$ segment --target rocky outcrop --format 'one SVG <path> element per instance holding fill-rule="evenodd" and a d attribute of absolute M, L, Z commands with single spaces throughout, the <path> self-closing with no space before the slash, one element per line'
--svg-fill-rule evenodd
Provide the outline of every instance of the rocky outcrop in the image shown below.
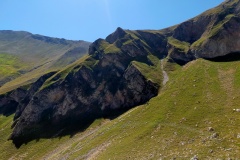
<path fill-rule="evenodd" d="M 126 34 L 126 33 L 122 28 L 118 27 L 115 32 L 106 37 L 106 41 L 110 43 L 113 43 L 119 39 L 123 38 Z"/>
<path fill-rule="evenodd" d="M 12 114 L 15 113 L 17 107 L 20 102 L 25 96 L 27 93 L 27 91 L 23 89 L 19 88 L 11 92 L 7 93 L 3 95 L 0 95 L 0 114 L 6 115 L 7 116 Z"/>
<path fill-rule="evenodd" d="M 89 55 L 84 61 L 80 61 L 69 66 L 65 69 L 39 79 L 25 95 L 23 100 L 19 103 L 15 117 L 14 129 L 10 138 L 15 144 L 20 145 L 25 142 L 35 138 L 46 137 L 50 137 L 58 133 L 69 131 L 69 126 L 76 130 L 98 118 L 117 115 L 122 112 L 135 106 L 145 103 L 151 98 L 157 95 L 161 84 L 154 82 L 144 74 L 144 70 L 138 69 L 142 66 L 158 67 L 161 58 L 167 57 L 171 62 L 175 62 L 182 65 L 196 58 L 211 58 L 231 54 L 239 53 L 240 41 L 239 33 L 240 23 L 238 11 L 240 2 L 231 0 L 224 3 L 216 8 L 186 22 L 170 28 L 158 31 L 132 31 L 119 28 L 105 39 L 99 39 L 90 45 L 89 51 Z M 135 64 L 139 64 L 138 68 Z"/>
<path fill-rule="evenodd" d="M 14 120 L 15 120 L 20 117 L 25 108 L 28 104 L 32 98 L 33 96 L 43 84 L 46 80 L 54 74 L 57 72 L 51 72 L 49 73 L 48 73 L 39 78 L 36 82 L 32 84 L 30 88 L 27 90 L 25 95 L 18 101 L 18 105 L 15 112 Z"/>
<path fill-rule="evenodd" d="M 234 53 L 238 53 L 240 51 L 239 36 L 240 27 L 239 25 L 240 19 L 239 14 L 240 2 L 237 0 L 231 0 L 224 3 L 213 9 L 209 10 L 202 14 L 194 18 L 180 24 L 176 26 L 172 30 L 172 34 L 169 35 L 180 41 L 189 43 L 190 47 L 188 51 L 184 55 L 174 46 L 168 47 L 170 52 L 169 51 L 169 55 L 176 63 L 184 64 L 194 59 L 199 58 L 206 58 L 206 59 L 219 57 L 220 56 L 224 56 L 228 54 Z"/>
<path fill-rule="evenodd" d="M 100 117 L 113 116 L 121 112 L 146 102 L 151 98 L 158 94 L 159 84 L 154 83 L 146 78 L 132 63 L 132 61 L 140 61 L 152 65 L 151 61 L 148 59 L 149 51 L 146 47 L 148 47 L 139 39 L 131 39 L 129 43 L 124 44 L 122 39 L 120 38 L 115 41 L 110 43 L 102 39 L 98 40 L 91 45 L 89 51 L 90 56 L 84 62 L 77 64 L 70 69 L 64 77 L 62 75 L 65 71 L 58 72 L 47 80 L 40 89 L 36 92 L 36 89 L 30 89 L 29 94 L 34 96 L 32 97 L 28 96 L 22 101 L 28 103 L 23 103 L 19 106 L 15 116 L 15 123 L 14 130 L 10 138 L 12 139 L 15 144 L 19 145 L 33 138 L 37 138 L 44 135 L 49 137 L 52 134 L 66 129 L 73 125 L 78 128 L 95 119 Z M 111 47 L 113 52 L 118 48 L 119 50 L 119 54 L 111 53 L 111 49 L 106 55 L 106 48 Z M 122 43 L 122 47 L 119 49 L 114 43 L 118 41 Z M 50 129 L 49 135 L 45 134 L 46 127 Z M 40 78 L 36 83 L 36 85 L 41 83 L 43 82 Z M 125 33 L 128 37 L 130 33 Z M 35 92 L 34 94 L 30 92 Z"/>
<path fill-rule="evenodd" d="M 9 115 L 15 113 L 14 120 L 18 118 L 21 114 L 33 96 L 46 80 L 47 79 L 57 72 L 51 72 L 44 75 L 38 79 L 35 83 L 31 84 L 30 85 L 29 89 L 26 89 L 29 87 L 21 87 L 14 90 L 5 94 L 0 95 L 0 114 L 7 115 Z"/>
<path fill-rule="evenodd" d="M 240 17 L 231 16 L 233 17 L 228 17 L 229 19 L 224 22 L 219 22 L 223 24 L 217 24 L 219 25 L 215 32 L 218 32 L 216 33 L 212 33 L 210 34 L 215 34 L 204 41 L 202 43 L 200 47 L 192 47 L 191 50 L 197 57 L 210 58 L 218 57 L 219 56 L 223 56 L 230 53 L 239 52 L 240 50 L 240 34 L 239 36 L 240 28 Z"/>

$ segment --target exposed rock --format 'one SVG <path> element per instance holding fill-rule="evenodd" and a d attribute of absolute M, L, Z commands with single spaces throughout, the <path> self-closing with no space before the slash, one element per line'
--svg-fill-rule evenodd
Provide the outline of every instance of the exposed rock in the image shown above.
<path fill-rule="evenodd" d="M 19 88 L 15 90 L 6 94 L 2 95 L 0 95 L 0 114 L 2 114 L 7 116 L 12 114 L 15 113 L 17 107 L 20 102 L 25 96 L 27 93 L 27 91 L 23 89 Z"/>
<path fill-rule="evenodd" d="M 141 40 L 142 40 L 147 43 L 149 47 L 148 46 L 148 51 L 149 49 L 151 53 L 156 53 L 158 54 L 154 54 L 161 59 L 162 58 L 166 57 L 168 54 L 168 48 L 166 47 L 168 43 L 167 44 L 167 40 L 166 35 L 158 33 L 154 33 L 156 34 L 150 32 L 138 30 L 137 33 L 141 36 L 139 36 Z"/>
<path fill-rule="evenodd" d="M 193 160 L 198 160 L 198 159 L 197 155 L 195 155 L 190 159 Z"/>
<path fill-rule="evenodd" d="M 233 109 L 233 111 L 238 112 L 240 112 L 240 109 Z"/>
<path fill-rule="evenodd" d="M 95 56 L 99 56 L 94 58 L 101 59 L 103 56 L 103 49 L 102 51 L 100 47 L 102 42 L 106 40 L 100 39 L 99 39 L 97 40 L 90 45 L 89 50 L 89 54 Z"/>
<path fill-rule="evenodd" d="M 174 47 L 169 45 L 169 57 L 175 62 L 181 65 L 183 65 L 189 62 L 190 61 L 194 60 L 196 59 L 194 55 L 190 52 L 188 54 L 184 53 L 178 49 Z"/>
<path fill-rule="evenodd" d="M 134 39 L 131 43 L 125 45 L 121 48 L 121 52 L 117 54 L 106 54 L 102 45 L 111 45 L 104 40 L 100 39 L 91 45 L 89 50 L 90 56 L 83 64 L 76 65 L 63 79 L 60 71 L 49 79 L 43 87 L 34 94 L 30 93 L 32 97 L 27 97 L 28 104 L 26 103 L 18 108 L 18 111 L 15 117 L 16 118 L 14 130 L 10 138 L 14 141 L 15 144 L 20 145 L 25 142 L 34 138 L 45 135 L 46 128 L 48 128 L 54 133 L 69 126 L 74 126 L 78 128 L 85 125 L 95 119 L 101 117 L 118 115 L 121 112 L 146 102 L 151 98 L 157 95 L 160 84 L 153 83 L 152 81 L 147 79 L 131 62 L 135 60 L 139 60 L 149 64 L 150 62 L 147 57 L 149 53 L 147 49 L 142 50 L 141 48 L 145 45 L 140 41 Z M 50 76 L 46 76 L 36 82 L 37 85 L 41 86 L 43 81 Z"/>
<path fill-rule="evenodd" d="M 201 47 L 201 49 L 193 50 L 192 51 L 193 53 L 199 57 L 208 58 L 213 58 L 217 56 L 221 56 L 225 55 L 229 53 L 239 52 L 240 48 L 240 35 L 238 34 L 240 30 L 240 18 L 238 17 L 233 17 L 221 27 L 225 28 L 219 31 L 215 36 L 211 37 L 204 42 Z M 234 41 L 231 40 L 234 39 Z"/>
<path fill-rule="evenodd" d="M 210 138 L 213 139 L 215 139 L 219 137 L 219 134 L 217 133 L 213 133 Z"/>
<path fill-rule="evenodd" d="M 57 72 L 51 72 L 49 73 L 48 73 L 39 78 L 34 84 L 32 84 L 30 88 L 27 92 L 22 98 L 19 102 L 18 100 L 18 105 L 15 113 L 14 120 L 15 120 L 21 116 L 21 114 L 30 101 L 34 95 L 46 80 L 54 74 Z"/>
<path fill-rule="evenodd" d="M 169 54 L 172 59 L 177 63 L 184 64 L 188 62 L 197 58 L 214 58 L 232 53 L 238 54 L 240 50 L 240 35 L 238 34 L 240 30 L 240 20 L 238 11 L 240 7 L 240 3 L 237 1 L 228 1 L 219 6 L 200 15 L 195 18 L 191 19 L 176 26 L 171 35 L 176 39 L 181 41 L 190 43 L 191 45 L 189 50 L 187 54 L 184 54 L 176 48 L 169 46 Z M 234 41 L 231 40 L 234 39 Z"/>
<path fill-rule="evenodd" d="M 240 51 L 240 35 L 238 34 L 240 30 L 240 19 L 238 10 L 240 6 L 240 5 L 239 1 L 234 1 L 236 2 L 229 1 L 218 7 L 219 11 L 220 12 L 215 11 L 216 13 L 212 15 L 212 19 L 208 25 L 209 27 L 201 37 L 198 41 L 198 46 L 194 45 L 191 46 L 191 52 L 197 57 L 208 58 L 212 58 L 229 54 L 230 53 L 236 53 Z"/>
<path fill-rule="evenodd" d="M 124 37 L 126 34 L 126 33 L 122 28 L 118 27 L 116 31 L 108 36 L 106 37 L 106 41 L 110 43 L 113 43 L 117 40 Z"/>
<path fill-rule="evenodd" d="M 105 39 L 99 39 L 90 45 L 89 52 L 89 57 L 85 61 L 73 64 L 66 69 L 54 74 L 46 75 L 37 81 L 28 92 L 19 97 L 17 93 L 12 92 L 12 97 L 15 106 L 19 104 L 15 117 L 15 123 L 13 132 L 10 138 L 15 144 L 19 145 L 35 138 L 44 137 L 48 137 L 60 131 L 70 131 L 69 127 L 75 128 L 75 130 L 87 125 L 97 118 L 104 117 L 113 117 L 135 106 L 145 103 L 150 99 L 158 94 L 158 91 L 161 84 L 155 83 L 142 72 L 133 62 L 138 62 L 147 66 L 155 67 L 161 58 L 168 56 L 170 62 L 175 62 L 182 65 L 197 58 L 214 58 L 232 53 L 239 54 L 240 48 L 240 33 L 239 3 L 234 1 L 234 5 L 229 7 L 230 0 L 215 10 L 211 10 L 197 17 L 171 28 L 159 31 L 130 31 L 119 28 Z M 219 133 L 213 133 L 210 138 L 219 138 Z M 34 37 L 40 40 L 49 41 L 45 38 L 41 39 Z M 215 131 L 212 127 L 208 131 Z M 199 159 L 195 155 L 192 159 Z M 1 101 L 5 102 L 4 98 L 0 98 Z M 44 130 L 48 130 L 47 135 Z"/>
<path fill-rule="evenodd" d="M 240 133 L 238 133 L 237 138 L 238 139 L 240 139 Z"/>
<path fill-rule="evenodd" d="M 208 127 L 208 130 L 209 132 L 213 132 L 214 130 L 212 127 Z"/>

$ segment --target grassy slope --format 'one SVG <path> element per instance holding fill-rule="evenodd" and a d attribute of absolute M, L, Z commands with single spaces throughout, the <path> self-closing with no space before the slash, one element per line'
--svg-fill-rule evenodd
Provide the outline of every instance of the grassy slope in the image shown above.
<path fill-rule="evenodd" d="M 150 66 L 145 63 L 140 62 L 136 61 L 134 61 L 132 62 L 134 66 L 136 66 L 138 70 L 142 73 L 143 73 L 143 76 L 149 80 L 150 80 L 155 83 L 160 85 L 161 87 L 163 77 L 162 76 L 161 63 L 159 59 L 153 55 L 149 55 L 148 58 L 153 64 L 154 65 Z"/>
<path fill-rule="evenodd" d="M 215 62 L 211 62 L 200 59 L 189 63 L 185 66 L 170 73 L 170 80 L 162 90 L 158 96 L 152 99 L 146 104 L 132 109 L 114 120 L 96 120 L 85 132 L 79 133 L 70 138 L 69 136 L 51 139 L 42 139 L 38 141 L 33 141 L 23 146 L 19 149 L 15 149 L 11 142 L 6 142 L 7 137 L 10 133 L 10 125 L 12 117 L 0 117 L 0 129 L 1 143 L 0 150 L 2 159 L 7 159 L 11 157 L 17 159 L 42 159 L 43 157 L 47 159 L 57 159 L 64 157 L 70 159 L 84 159 L 88 158 L 105 159 L 155 159 L 164 158 L 169 159 L 175 157 L 179 159 L 188 159 L 196 155 L 201 159 L 231 158 L 236 159 L 240 159 L 240 141 L 237 137 L 240 132 L 240 113 L 232 110 L 239 107 L 240 101 L 240 62 L 227 62 L 223 63 Z M 210 138 L 214 133 L 218 133 L 220 137 L 214 138 Z M 207 127 L 212 127 L 215 131 L 209 131 Z"/>
<path fill-rule="evenodd" d="M 23 70 L 26 65 L 21 64 L 21 62 L 18 58 L 17 56 L 12 55 L 4 53 L 0 53 L 0 81 L 4 79 L 4 78 L 9 76 L 10 78 L 10 76 L 14 77 L 19 75 L 22 74 L 18 72 L 21 70 Z"/>
<path fill-rule="evenodd" d="M 169 43 L 173 46 L 177 48 L 182 52 L 187 53 L 189 49 L 190 44 L 186 42 L 183 41 L 183 42 L 176 39 L 172 37 L 169 37 L 168 39 L 168 43 Z"/>
<path fill-rule="evenodd" d="M 18 77 L 6 83 L 1 87 L 0 88 L 0 94 L 2 94 L 15 89 L 22 86 L 29 84 L 35 81 L 41 76 L 52 71 L 56 71 L 65 68 L 67 63 L 67 60 L 63 63 L 66 63 L 63 66 L 59 65 L 58 67 L 54 66 L 53 67 L 51 62 L 56 62 L 58 57 L 56 56 L 57 57 L 53 57 L 52 60 L 47 60 L 50 62 L 42 63 L 44 64 L 32 70 L 27 72 L 24 74 L 18 74 Z M 13 66 L 8 65 L 8 68 L 9 66 L 13 73 L 13 74 L 17 74 L 19 69 L 18 70 Z M 5 64 L 2 68 L 4 70 L 6 70 L 7 66 Z M 23 68 L 24 65 L 19 65 L 19 68 Z M 0 71 L 1 71 L 1 64 L 0 66 Z M 9 74 L 12 72 L 6 72 Z M 80 55 L 83 56 L 85 55 Z M 6 73 L 5 76 L 6 78 Z M 0 73 L 1 76 L 1 72 Z"/>
<path fill-rule="evenodd" d="M 81 41 L 72 41 L 55 38 L 41 36 L 39 35 L 34 35 L 26 32 L 4 31 L 0 31 L 0 86 L 3 85 L 0 89 L 0 94 L 10 91 L 24 85 L 34 82 L 38 78 L 44 74 L 54 70 L 55 71 L 63 68 L 69 64 L 75 61 L 87 53 L 87 50 L 90 43 Z M 80 47 L 77 50 L 76 47 Z M 10 80 L 13 79 L 13 81 Z"/>

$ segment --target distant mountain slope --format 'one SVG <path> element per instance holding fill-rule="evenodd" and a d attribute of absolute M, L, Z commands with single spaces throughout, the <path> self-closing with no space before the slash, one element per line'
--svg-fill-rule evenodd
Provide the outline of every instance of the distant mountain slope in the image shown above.
<path fill-rule="evenodd" d="M 26 73 L 30 73 L 28 75 L 29 79 L 24 81 L 32 81 L 30 74 L 31 75 L 36 75 L 31 77 L 34 79 L 35 79 L 47 72 L 46 71 L 59 69 L 75 61 L 85 54 L 86 54 L 90 43 L 83 41 L 72 41 L 63 39 L 47 37 L 46 36 L 36 35 L 27 32 L 17 31 L 10 31 L 6 30 L 4 31 L 0 31 L 0 86 Z M 19 83 L 22 81 L 18 79 Z M 0 89 L 0 91 L 4 89 Z M 5 88 L 6 86 L 2 87 Z"/>
<path fill-rule="evenodd" d="M 64 157 L 74 159 L 89 159 L 93 158 L 104 159 L 142 159 L 161 158 L 172 159 L 176 158 L 189 159 L 193 157 L 205 159 L 218 158 L 239 158 L 239 114 L 238 110 L 239 94 L 240 27 L 239 0 L 229 0 L 214 8 L 194 18 L 175 26 L 161 30 L 140 30 L 132 31 L 119 28 L 104 39 L 98 39 L 89 46 L 89 54 L 71 64 L 57 72 L 51 72 L 42 76 L 30 86 L 18 88 L 0 96 L 0 112 L 8 116 L 15 111 L 14 119 L 13 126 L 10 138 L 16 146 L 20 147 L 19 151 L 28 151 L 27 146 L 42 148 L 42 153 L 35 153 L 41 158 L 58 159 Z M 53 139 L 60 147 L 48 152 L 41 143 L 32 144 L 34 139 L 49 138 L 64 137 L 64 141 Z M 96 119 L 110 119 L 110 122 L 105 122 L 96 128 Z M 73 135 L 82 130 L 74 139 L 67 140 L 66 135 Z M 170 75 L 167 84 L 163 83 L 166 73 Z M 118 116 L 130 109 L 140 105 L 141 106 L 126 113 L 119 117 Z M 46 140 L 41 140 L 45 144 L 51 144 Z M 89 126 L 96 129 L 91 130 Z M 7 146 L 11 146 L 8 142 Z"/>

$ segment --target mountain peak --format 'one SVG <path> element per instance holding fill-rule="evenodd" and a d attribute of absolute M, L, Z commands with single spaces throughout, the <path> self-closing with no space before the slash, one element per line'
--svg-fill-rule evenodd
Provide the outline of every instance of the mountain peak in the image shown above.
<path fill-rule="evenodd" d="M 108 36 L 106 37 L 106 41 L 110 43 L 114 43 L 117 39 L 124 37 L 124 36 L 126 33 L 122 28 L 118 27 L 115 32 L 114 32 Z"/>

